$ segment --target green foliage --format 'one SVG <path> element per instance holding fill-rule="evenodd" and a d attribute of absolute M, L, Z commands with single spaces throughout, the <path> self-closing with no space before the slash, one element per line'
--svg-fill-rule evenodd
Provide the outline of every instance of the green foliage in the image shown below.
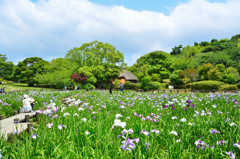
<path fill-rule="evenodd" d="M 173 84 L 178 85 L 182 83 L 182 82 L 178 75 L 177 74 L 173 74 L 170 76 L 170 80 Z"/>
<path fill-rule="evenodd" d="M 120 83 L 120 80 L 116 79 L 115 79 L 113 84 L 114 88 L 119 88 L 120 86 L 119 87 Z"/>
<path fill-rule="evenodd" d="M 141 87 L 142 89 L 146 89 L 148 85 L 151 81 L 151 78 L 149 77 L 144 77 L 141 81 Z"/>
<path fill-rule="evenodd" d="M 238 90 L 237 85 L 222 85 L 222 87 L 221 85 L 219 89 L 222 90 L 237 90 L 237 88 Z"/>
<path fill-rule="evenodd" d="M 35 78 L 36 74 L 42 74 L 46 73 L 47 70 L 45 66 L 50 64 L 46 61 L 40 58 L 36 57 L 30 57 L 32 58 L 27 58 L 23 61 L 18 63 L 18 65 L 16 67 L 15 71 L 13 75 L 13 77 L 15 80 L 16 81 L 20 79 L 20 82 L 24 83 L 28 83 L 29 86 L 34 86 L 35 82 L 36 84 Z"/>
<path fill-rule="evenodd" d="M 192 84 L 193 83 L 188 83 L 184 85 L 186 86 L 185 87 L 186 89 L 190 89 Z"/>
<path fill-rule="evenodd" d="M 4 60 L 1 60 L 1 58 L 0 59 L 0 77 L 1 77 L 8 80 L 11 79 L 11 75 L 13 74 L 15 67 L 13 63 L 12 62 L 8 62 Z M 7 58 L 3 58 L 3 56 L 2 59 L 5 59 Z M 0 53 L 0 57 L 3 55 L 1 55 Z"/>
<path fill-rule="evenodd" d="M 211 80 L 216 81 L 220 81 L 222 79 L 221 74 L 216 67 L 214 68 L 212 68 L 209 72 L 208 70 L 207 76 L 208 74 L 208 79 Z"/>
<path fill-rule="evenodd" d="M 91 90 L 95 89 L 95 86 L 89 83 L 85 84 L 87 85 L 81 85 L 81 89 L 85 89 L 88 90 L 86 91 Z"/>
<path fill-rule="evenodd" d="M 228 67 L 226 70 L 226 72 L 229 76 L 229 74 L 233 74 L 238 82 L 239 78 L 240 80 L 240 76 L 239 73 L 237 69 L 233 67 Z"/>
<path fill-rule="evenodd" d="M 141 84 L 139 83 L 132 83 L 128 81 L 127 80 L 124 84 L 124 89 L 135 90 L 137 90 L 141 88 Z"/>
<path fill-rule="evenodd" d="M 233 73 L 231 73 L 228 75 L 227 82 L 227 83 L 231 84 L 235 84 L 237 80 L 236 79 L 236 78 Z"/>
<path fill-rule="evenodd" d="M 151 81 L 156 82 L 160 81 L 159 80 L 159 78 L 157 74 L 153 74 L 151 77 Z"/>
<path fill-rule="evenodd" d="M 176 47 L 172 48 L 172 52 L 169 53 L 172 55 L 177 55 L 181 53 L 182 49 L 182 45 L 178 45 L 180 46 L 174 46 Z"/>
<path fill-rule="evenodd" d="M 224 85 L 224 83 L 219 81 L 212 81 L 208 80 L 210 81 L 204 81 L 196 82 L 191 84 L 191 89 L 200 90 L 204 90 L 202 89 L 207 90 L 211 90 L 215 89 L 213 90 L 218 90 L 220 86 Z"/>
<path fill-rule="evenodd" d="M 76 63 L 78 66 L 78 68 L 85 66 L 89 66 L 87 67 L 101 65 L 105 63 L 110 64 L 114 64 L 114 65 L 123 63 L 124 61 L 124 57 L 122 53 L 117 50 L 116 49 L 115 47 L 107 43 L 97 42 L 99 41 L 92 41 L 94 42 L 86 43 L 82 44 L 82 46 L 78 48 L 76 47 L 68 51 L 68 52 L 65 57 L 69 59 L 72 62 Z"/>
<path fill-rule="evenodd" d="M 161 83 L 161 88 L 168 89 L 169 87 L 169 83 Z"/>
<path fill-rule="evenodd" d="M 105 89 L 109 89 L 109 85 L 104 84 L 103 87 Z"/>
<path fill-rule="evenodd" d="M 201 77 L 202 80 L 208 80 L 209 79 L 208 74 L 208 73 L 213 67 L 213 65 L 209 63 L 205 64 L 205 62 L 203 65 L 198 68 L 198 72 L 200 77 Z"/>
<path fill-rule="evenodd" d="M 161 83 L 157 82 L 150 82 L 147 87 L 147 88 L 144 89 L 147 90 L 145 89 L 151 90 L 157 90 L 161 88 Z"/>

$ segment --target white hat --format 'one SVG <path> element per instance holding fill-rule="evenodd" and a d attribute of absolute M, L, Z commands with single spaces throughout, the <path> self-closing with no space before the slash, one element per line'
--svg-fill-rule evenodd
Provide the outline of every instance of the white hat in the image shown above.
<path fill-rule="evenodd" d="M 26 94 L 23 95 L 24 98 L 28 98 L 28 95 Z"/>

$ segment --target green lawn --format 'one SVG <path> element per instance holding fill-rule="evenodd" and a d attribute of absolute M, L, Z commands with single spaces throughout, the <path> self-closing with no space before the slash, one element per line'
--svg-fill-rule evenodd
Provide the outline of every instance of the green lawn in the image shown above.
<path fill-rule="evenodd" d="M 14 83 L 11 85 L 7 85 L 5 89 L 5 92 L 8 92 L 13 90 L 14 88 L 15 92 L 17 90 L 41 90 L 42 88 L 40 87 L 30 87 L 26 85 L 28 84 L 24 83 Z M 43 88 L 44 90 L 53 90 L 53 88 Z M 2 87 L 3 86 L 0 87 L 1 89 Z"/>
<path fill-rule="evenodd" d="M 166 83 L 170 83 L 170 79 L 163 79 L 163 82 Z"/>

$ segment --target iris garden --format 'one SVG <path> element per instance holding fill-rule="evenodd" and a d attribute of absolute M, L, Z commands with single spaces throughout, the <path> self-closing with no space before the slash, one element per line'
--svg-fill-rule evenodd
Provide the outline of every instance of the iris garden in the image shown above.
<path fill-rule="evenodd" d="M 108 91 L 78 91 L 74 98 L 86 101 L 80 107 L 77 102 L 71 106 L 65 106 L 61 102 L 65 94 L 50 92 L 47 93 L 33 92 L 29 95 L 37 98 L 36 109 L 40 116 L 40 120 L 29 133 L 23 132 L 15 132 L 14 138 L 13 142 L 5 141 L 2 138 L 0 144 L 1 153 L 0 158 L 34 158 L 234 158 L 240 155 L 240 116 L 239 93 L 209 93 L 207 94 L 195 93 L 164 94 L 160 93 L 152 94 L 127 91 L 122 94 L 119 92 L 115 92 L 110 96 Z M 6 98 L 4 94 L 1 98 L 1 109 L 7 110 L 3 107 L 10 107 L 9 100 L 17 103 L 20 97 L 14 96 Z M 50 104 L 46 102 L 52 99 L 55 104 Z"/>

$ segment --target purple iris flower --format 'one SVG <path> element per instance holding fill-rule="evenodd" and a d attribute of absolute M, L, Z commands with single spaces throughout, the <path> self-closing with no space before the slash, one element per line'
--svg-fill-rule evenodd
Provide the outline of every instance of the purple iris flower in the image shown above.
<path fill-rule="evenodd" d="M 185 106 L 184 110 L 186 111 L 187 109 Z"/>
<path fill-rule="evenodd" d="M 232 145 L 235 147 L 238 147 L 240 150 L 240 142 L 237 143 Z"/>
<path fill-rule="evenodd" d="M 32 136 L 31 134 L 31 138 L 36 139 L 36 137 L 39 137 L 35 132 Z"/>
<path fill-rule="evenodd" d="M 146 150 L 150 149 L 148 148 L 149 144 L 150 143 L 145 143 L 146 147 Z"/>
<path fill-rule="evenodd" d="M 122 142 L 123 146 L 122 144 L 121 147 L 124 152 L 126 150 L 133 151 L 131 150 L 136 148 L 136 147 L 134 143 L 133 144 L 133 140 L 132 140 L 128 138 L 128 139 Z"/>
<path fill-rule="evenodd" d="M 235 155 L 234 155 L 233 151 L 227 152 L 228 151 L 224 152 L 228 155 L 230 159 L 235 159 Z"/>
<path fill-rule="evenodd" d="M 196 106 L 193 104 L 190 106 L 193 108 Z"/>
<path fill-rule="evenodd" d="M 216 144 L 219 145 L 221 145 L 222 147 L 223 143 L 227 144 L 227 141 L 220 140 L 219 142 L 218 140 Z"/>
<path fill-rule="evenodd" d="M 210 130 L 210 133 L 213 134 L 217 133 L 220 134 L 220 132 L 214 129 Z"/>

